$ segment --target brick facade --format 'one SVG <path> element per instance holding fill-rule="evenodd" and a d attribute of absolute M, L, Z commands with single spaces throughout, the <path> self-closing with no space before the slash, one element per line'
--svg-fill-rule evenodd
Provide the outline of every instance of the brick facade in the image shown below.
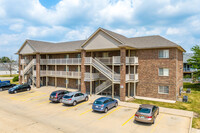
<path fill-rule="evenodd" d="M 162 50 L 160 49 L 138 50 L 137 51 L 137 55 L 139 59 L 138 74 L 139 72 L 139 80 L 136 91 L 136 95 L 139 96 L 157 98 L 163 99 L 176 100 L 177 90 L 177 80 L 176 76 L 178 75 L 182 75 L 181 71 L 178 71 L 177 63 L 178 63 L 178 59 L 177 52 L 180 51 L 175 48 L 170 48 L 169 51 L 169 58 L 158 58 L 159 50 Z M 169 94 L 159 94 L 158 91 L 158 86 L 169 86 Z M 160 68 L 169 68 L 169 76 L 160 76 L 158 75 L 159 69 Z M 180 59 L 181 53 L 181 51 L 179 55 L 180 60 L 179 63 L 183 64 L 181 58 Z M 183 84 L 180 82 L 179 87 Z M 179 80 L 182 77 L 180 76 Z"/>

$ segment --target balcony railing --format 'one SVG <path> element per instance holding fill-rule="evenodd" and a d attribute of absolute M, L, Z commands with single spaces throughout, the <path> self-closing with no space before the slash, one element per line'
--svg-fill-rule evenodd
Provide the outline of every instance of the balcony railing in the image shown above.
<path fill-rule="evenodd" d="M 197 71 L 197 69 L 191 68 L 183 68 L 183 71 L 186 72 L 193 72 Z"/>
<path fill-rule="evenodd" d="M 114 56 L 112 57 L 100 57 L 96 58 L 98 59 L 102 62 L 107 65 L 112 65 L 112 64 L 116 65 L 120 65 L 121 63 L 121 57 L 119 56 Z M 129 63 L 130 65 L 133 64 L 138 64 L 138 57 L 134 57 L 136 56 L 132 57 L 126 57 L 126 62 L 127 66 Z"/>
<path fill-rule="evenodd" d="M 43 65 L 80 65 L 81 63 L 81 58 L 66 58 L 64 59 L 40 59 L 40 64 Z"/>
<path fill-rule="evenodd" d="M 126 81 L 138 81 L 138 74 L 126 74 Z"/>
<path fill-rule="evenodd" d="M 99 73 L 95 73 L 89 74 L 91 73 L 85 73 L 85 79 L 83 80 L 88 81 L 94 81 L 99 79 Z"/>

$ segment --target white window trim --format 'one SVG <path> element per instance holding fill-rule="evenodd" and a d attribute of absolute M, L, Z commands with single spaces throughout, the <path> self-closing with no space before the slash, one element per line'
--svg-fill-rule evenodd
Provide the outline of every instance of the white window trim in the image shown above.
<path fill-rule="evenodd" d="M 158 86 L 158 94 L 168 94 L 170 93 L 159 92 L 159 87 L 161 86 Z M 168 86 L 169 91 L 170 89 L 170 87 Z"/>
<path fill-rule="evenodd" d="M 158 53 L 158 58 L 165 59 L 169 59 L 169 55 L 170 57 L 169 53 L 169 49 L 165 49 L 163 50 L 159 50 Z M 159 56 L 160 54 L 159 55 L 160 51 L 164 51 L 167 50 L 168 52 L 168 57 L 161 57 Z"/>
<path fill-rule="evenodd" d="M 170 74 L 169 68 L 158 68 L 158 75 L 164 77 L 169 77 L 169 72 Z M 159 70 L 160 69 L 168 69 L 168 75 L 160 75 Z"/>

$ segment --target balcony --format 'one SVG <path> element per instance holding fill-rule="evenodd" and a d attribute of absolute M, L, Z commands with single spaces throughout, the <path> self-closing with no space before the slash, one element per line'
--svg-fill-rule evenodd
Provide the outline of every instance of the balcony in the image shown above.
<path fill-rule="evenodd" d="M 85 79 L 83 80 L 88 81 L 95 81 L 99 79 L 99 73 L 90 73 L 92 74 L 88 73 L 85 73 Z"/>
<path fill-rule="evenodd" d="M 97 57 L 97 59 L 106 65 L 120 65 L 121 63 L 121 57 L 119 56 L 115 56 L 111 57 Z M 126 57 L 126 65 L 137 65 L 138 63 L 138 57 Z M 86 57 L 85 59 L 85 63 L 86 65 L 91 64 L 92 60 L 92 57 Z"/>
<path fill-rule="evenodd" d="M 63 59 L 40 59 L 40 64 L 43 65 L 81 65 L 81 58 L 67 58 Z"/>
<path fill-rule="evenodd" d="M 128 82 L 134 81 L 138 81 L 138 74 L 126 74 L 126 81 L 130 81 Z"/>
<path fill-rule="evenodd" d="M 191 68 L 183 68 L 183 72 L 193 72 L 197 71 L 197 69 Z"/>

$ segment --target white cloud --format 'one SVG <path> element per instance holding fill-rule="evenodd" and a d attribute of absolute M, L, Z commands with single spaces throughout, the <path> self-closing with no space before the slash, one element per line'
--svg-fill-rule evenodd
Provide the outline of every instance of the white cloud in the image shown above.
<path fill-rule="evenodd" d="M 13 24 L 11 25 L 10 25 L 9 29 L 13 31 L 19 32 L 22 31 L 23 27 L 24 27 L 23 24 Z"/>

